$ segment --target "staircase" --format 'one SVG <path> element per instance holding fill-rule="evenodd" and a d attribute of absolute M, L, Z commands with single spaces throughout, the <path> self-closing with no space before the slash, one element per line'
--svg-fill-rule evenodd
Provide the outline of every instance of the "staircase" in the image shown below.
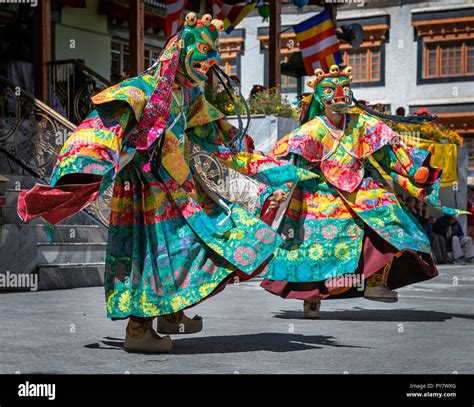
<path fill-rule="evenodd" d="M 47 183 L 56 157 L 61 147 L 56 141 L 58 134 L 66 134 L 74 130 L 74 124 L 48 106 L 25 93 L 13 99 L 11 90 L 14 86 L 0 76 L 0 175 L 6 178 L 3 187 L 6 200 L 0 214 L 0 274 L 38 274 L 38 289 L 42 290 L 97 286 L 103 285 L 107 232 L 107 196 L 55 226 L 49 237 L 43 221 L 38 219 L 25 224 L 17 215 L 17 202 L 20 191 L 32 188 L 36 183 Z M 0 292 L 15 289 L 29 291 L 30 287 L 0 287 Z"/>
<path fill-rule="evenodd" d="M 5 191 L 6 203 L 4 210 L 4 223 L 1 227 L 1 243 L 0 250 L 1 268 L 0 272 L 20 273 L 36 273 L 39 277 L 39 290 L 72 288 L 79 287 L 98 286 L 103 284 L 107 230 L 103 225 L 98 225 L 83 213 L 79 213 L 67 219 L 59 225 L 54 226 L 52 242 L 48 238 L 48 234 L 44 223 L 38 219 L 25 224 L 18 216 L 16 210 L 18 196 L 21 190 L 16 188 L 20 185 L 24 189 L 28 189 L 35 184 L 35 179 L 30 176 L 8 174 Z"/>

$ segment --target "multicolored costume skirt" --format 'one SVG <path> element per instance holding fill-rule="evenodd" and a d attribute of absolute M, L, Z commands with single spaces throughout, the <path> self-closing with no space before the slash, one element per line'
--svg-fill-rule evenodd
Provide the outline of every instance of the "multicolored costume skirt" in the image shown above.
<path fill-rule="evenodd" d="M 107 312 L 108 318 L 119 319 L 130 316 L 149 317 L 174 313 L 194 305 L 224 288 L 225 284 L 244 281 L 259 273 L 281 241 L 276 233 L 256 217 L 236 205 L 230 205 L 232 214 L 225 224 L 219 225 L 225 218 L 225 212 L 211 201 L 190 175 L 183 185 L 179 186 L 159 164 L 150 172 L 142 172 L 142 166 L 147 160 L 137 153 L 133 160 L 116 177 L 114 187 L 107 247 L 105 287 Z M 196 209 L 198 200 L 201 205 Z"/>
<path fill-rule="evenodd" d="M 357 268 L 353 273 L 340 275 L 334 279 L 312 282 L 296 282 L 280 281 L 264 279 L 260 286 L 271 293 L 286 299 L 299 299 L 308 300 L 314 298 L 328 299 L 361 297 L 364 293 L 363 289 L 365 284 L 377 285 L 384 282 L 391 290 L 430 279 L 438 275 L 435 263 L 429 254 L 415 251 L 409 249 L 400 251 L 375 233 L 370 227 L 365 226 L 362 251 Z"/>
<path fill-rule="evenodd" d="M 390 225 L 394 236 L 400 233 L 400 228 L 395 228 L 396 220 L 403 228 L 404 241 L 400 240 L 397 247 L 381 236 L 381 232 L 388 233 L 384 230 L 375 231 L 365 220 L 348 207 L 341 199 L 332 194 L 316 195 L 306 192 L 313 190 L 316 181 L 306 181 L 297 189 L 286 212 L 279 230 L 285 235 L 289 236 L 289 229 L 294 228 L 293 239 L 288 239 L 278 250 L 270 263 L 261 274 L 268 277 L 261 284 L 264 289 L 276 295 L 286 298 L 298 299 L 355 297 L 364 295 L 364 287 L 385 284 L 391 289 L 395 289 L 435 277 L 438 273 L 428 248 L 423 244 L 424 239 L 414 222 L 398 204 L 394 205 L 396 217 Z M 328 199 L 336 199 L 338 213 L 344 211 L 343 215 L 340 219 L 314 218 L 308 208 L 323 207 Z M 269 224 L 273 222 L 277 213 L 277 208 L 268 210 L 269 200 L 264 198 L 275 188 L 268 188 L 262 196 L 265 200 L 261 212 L 261 218 Z M 425 251 L 419 251 L 414 248 L 422 247 Z M 374 216 L 368 218 L 373 222 Z M 357 244 L 359 238 L 361 243 Z"/>

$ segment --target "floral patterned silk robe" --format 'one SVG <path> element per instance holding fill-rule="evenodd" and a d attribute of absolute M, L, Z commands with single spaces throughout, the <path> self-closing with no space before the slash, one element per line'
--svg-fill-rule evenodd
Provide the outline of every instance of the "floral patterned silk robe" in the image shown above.
<path fill-rule="evenodd" d="M 195 304 L 215 292 L 234 277 L 244 280 L 258 272 L 282 242 L 282 238 L 257 217 L 242 208 L 221 198 L 217 204 L 200 184 L 189 163 L 189 140 L 205 149 L 234 169 L 267 185 L 272 185 L 312 178 L 314 174 L 281 161 L 256 155 L 244 150 L 233 154 L 226 146 L 237 130 L 227 123 L 220 112 L 208 103 L 198 88 L 171 90 L 169 100 L 163 100 L 155 90 L 159 80 L 166 82 L 166 78 L 145 74 L 114 86 L 93 97 L 95 108 L 65 143 L 53 171 L 50 187 L 40 185 L 20 195 L 18 212 L 25 221 L 40 216 L 54 224 L 80 210 L 112 184 L 113 190 L 105 270 L 105 288 L 107 315 L 111 318 L 125 318 L 129 316 L 150 317 L 179 311 Z M 158 120 L 165 108 L 169 108 L 169 117 L 164 125 Z M 95 175 L 100 178 L 86 181 L 81 177 Z M 148 131 L 148 139 L 141 137 L 143 128 Z M 151 111 L 144 112 L 151 100 Z"/>
<path fill-rule="evenodd" d="M 383 122 L 367 114 L 347 113 L 345 133 L 341 137 L 331 133 L 321 117 L 316 117 L 280 140 L 268 155 L 272 157 L 286 159 L 317 174 L 316 178 L 297 183 L 278 230 L 285 239 L 284 244 L 278 248 L 274 257 L 265 268 L 264 275 L 267 280 L 294 282 L 319 282 L 347 273 L 353 273 L 358 267 L 362 251 L 364 234 L 367 226 L 397 250 L 410 250 L 421 253 L 431 253 L 429 241 L 421 226 L 399 199 L 382 175 L 389 176 L 416 197 L 446 211 L 451 209 L 438 207 L 438 194 L 441 171 L 429 166 L 430 154 L 426 151 L 402 145 L 397 135 Z M 290 190 L 289 185 L 281 187 L 266 187 L 261 193 L 257 212 L 261 212 L 268 197 L 277 189 Z M 429 167 L 429 176 L 426 184 L 420 185 L 415 181 L 415 172 L 422 166 Z"/>

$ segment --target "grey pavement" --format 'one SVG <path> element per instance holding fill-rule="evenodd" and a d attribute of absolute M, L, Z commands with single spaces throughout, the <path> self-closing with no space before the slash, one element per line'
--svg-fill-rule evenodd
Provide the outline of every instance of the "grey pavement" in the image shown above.
<path fill-rule="evenodd" d="M 204 317 L 204 330 L 198 334 L 173 337 L 174 348 L 172 353 L 163 355 L 125 353 L 122 349 L 126 321 L 109 321 L 105 316 L 103 287 L 65 290 L 0 294 L 0 373 L 221 373 L 225 374 L 274 373 L 384 373 L 388 374 L 405 373 L 474 373 L 474 266 L 442 266 L 438 277 L 430 281 L 399 289 L 399 303 L 389 304 L 357 299 L 324 301 L 322 305 L 322 320 L 303 320 L 302 302 L 297 300 L 283 300 L 262 290 L 258 280 L 227 287 L 223 292 L 188 311 L 191 316 L 197 313 Z"/>

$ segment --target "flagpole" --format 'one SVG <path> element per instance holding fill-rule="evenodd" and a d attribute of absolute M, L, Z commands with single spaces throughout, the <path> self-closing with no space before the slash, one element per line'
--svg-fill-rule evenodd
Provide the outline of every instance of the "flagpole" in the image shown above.
<path fill-rule="evenodd" d="M 281 1 L 270 1 L 270 16 L 269 39 L 269 87 L 272 88 L 281 85 Z"/>
<path fill-rule="evenodd" d="M 326 3 L 325 8 L 327 8 L 331 16 L 335 31 L 337 28 L 337 3 L 336 5 L 332 4 L 327 4 Z"/>
<path fill-rule="evenodd" d="M 209 14 L 214 17 L 213 8 L 213 4 L 212 0 L 205 0 L 201 3 L 202 9 L 201 17 L 204 14 Z M 207 83 L 211 85 L 212 88 L 216 80 L 215 79 L 214 74 L 212 70 L 209 70 L 207 75 L 208 77 Z"/>
<path fill-rule="evenodd" d="M 130 63 L 130 76 L 136 76 L 145 69 L 144 64 L 145 49 L 144 48 L 144 37 L 145 33 L 144 22 L 144 0 L 140 0 L 130 3 L 129 27 Z"/>
<path fill-rule="evenodd" d="M 204 0 L 201 4 L 201 15 L 205 14 L 209 14 L 213 15 L 213 5 L 212 0 Z"/>

